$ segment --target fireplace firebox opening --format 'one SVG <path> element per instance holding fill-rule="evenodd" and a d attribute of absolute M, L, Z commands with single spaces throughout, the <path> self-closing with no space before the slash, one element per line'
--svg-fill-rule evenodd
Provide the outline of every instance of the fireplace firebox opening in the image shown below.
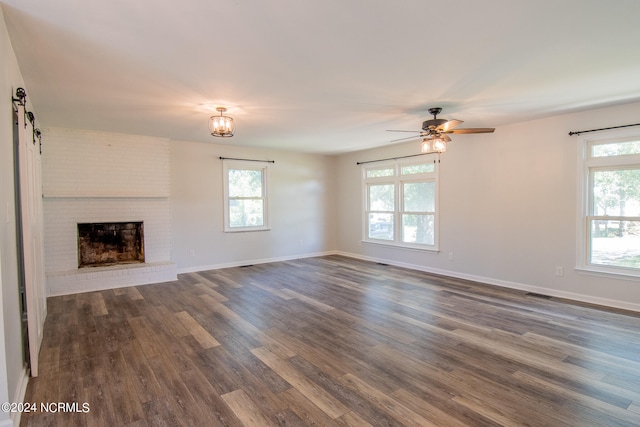
<path fill-rule="evenodd" d="M 143 222 L 113 222 L 109 223 L 78 223 L 78 268 L 111 266 L 115 265 L 141 263 L 145 263 L 144 244 L 144 231 Z"/>

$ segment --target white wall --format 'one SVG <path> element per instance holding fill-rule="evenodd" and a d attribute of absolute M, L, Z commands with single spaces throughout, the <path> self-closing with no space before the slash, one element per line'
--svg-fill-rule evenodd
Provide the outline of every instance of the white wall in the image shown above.
<path fill-rule="evenodd" d="M 640 116 L 640 103 L 557 116 L 498 128 L 494 134 L 454 135 L 446 153 L 441 156 L 440 195 L 440 253 L 395 249 L 361 242 L 362 227 L 360 169 L 355 162 L 419 153 L 419 141 L 343 155 L 337 160 L 338 250 L 346 254 L 504 286 L 640 311 L 640 282 L 589 275 L 575 271 L 576 249 L 578 137 L 567 135 L 571 131 L 637 123 Z M 556 265 L 564 267 L 564 277 L 555 276 Z M 451 252 L 454 260 L 448 260 Z"/>
<path fill-rule="evenodd" d="M 239 147 L 219 144 L 213 138 L 210 144 L 181 141 L 171 141 L 171 181 L 173 230 L 172 245 L 172 260 L 177 263 L 179 272 L 296 258 L 326 253 L 336 249 L 334 205 L 334 159 L 328 156 Z M 223 233 L 223 205 L 222 162 L 220 156 L 227 157 L 276 161 L 269 165 L 269 224 L 272 230 L 240 233 Z"/>
<path fill-rule="evenodd" d="M 16 87 L 22 87 L 28 90 L 25 86 L 10 42 L 1 8 L 0 10 L 0 101 L 0 152 L 0 311 L 0 402 L 22 402 L 25 376 L 22 354 L 16 245 L 16 232 L 13 165 L 13 131 L 10 99 L 14 96 Z M 9 414 L 0 411 L 0 426 L 12 425 Z"/>

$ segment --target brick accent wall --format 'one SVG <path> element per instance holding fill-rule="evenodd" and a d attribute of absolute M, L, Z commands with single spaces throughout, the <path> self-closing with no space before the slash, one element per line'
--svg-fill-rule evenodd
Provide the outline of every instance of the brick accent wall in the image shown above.
<path fill-rule="evenodd" d="M 116 287 L 175 280 L 177 267 L 171 261 L 171 226 L 169 141 L 165 139 L 72 129 L 50 128 L 44 133 L 43 148 L 43 190 L 45 266 L 49 296 Z M 144 221 L 146 263 L 133 266 L 100 267 L 78 270 L 77 237 L 77 224 L 89 222 Z"/>

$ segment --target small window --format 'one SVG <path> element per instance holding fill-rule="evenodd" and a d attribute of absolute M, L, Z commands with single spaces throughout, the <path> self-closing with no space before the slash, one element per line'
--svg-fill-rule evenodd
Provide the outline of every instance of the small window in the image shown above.
<path fill-rule="evenodd" d="M 251 231 L 268 229 L 267 218 L 267 165 L 259 163 L 224 160 L 224 177 L 225 231 Z"/>

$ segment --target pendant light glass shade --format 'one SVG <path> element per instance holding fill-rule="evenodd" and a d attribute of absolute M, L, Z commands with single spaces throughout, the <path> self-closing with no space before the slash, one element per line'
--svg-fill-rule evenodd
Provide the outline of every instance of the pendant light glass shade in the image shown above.
<path fill-rule="evenodd" d="M 421 145 L 421 153 L 442 153 L 446 151 L 446 142 L 443 138 L 435 137 L 433 138 L 425 138 Z"/>
<path fill-rule="evenodd" d="M 209 122 L 209 130 L 212 136 L 219 137 L 233 137 L 235 130 L 235 126 L 233 118 L 222 114 L 227 111 L 225 107 L 217 107 L 216 110 L 220 112 L 220 116 L 211 116 Z"/>
<path fill-rule="evenodd" d="M 438 153 L 442 153 L 446 151 L 446 143 L 443 139 L 437 138 L 435 138 L 432 142 L 432 149 L 433 151 Z"/>

